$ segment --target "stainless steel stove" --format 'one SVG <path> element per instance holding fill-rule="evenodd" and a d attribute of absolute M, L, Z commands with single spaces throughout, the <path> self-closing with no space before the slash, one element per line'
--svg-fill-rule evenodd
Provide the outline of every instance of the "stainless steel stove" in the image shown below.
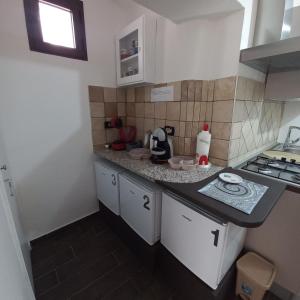
<path fill-rule="evenodd" d="M 295 186 L 300 187 L 300 164 L 293 160 L 288 161 L 284 157 L 280 160 L 276 159 L 272 159 L 268 157 L 264 156 L 257 156 L 257 157 L 249 161 L 240 168 L 242 169 L 251 172 L 270 177 L 287 183 Z"/>

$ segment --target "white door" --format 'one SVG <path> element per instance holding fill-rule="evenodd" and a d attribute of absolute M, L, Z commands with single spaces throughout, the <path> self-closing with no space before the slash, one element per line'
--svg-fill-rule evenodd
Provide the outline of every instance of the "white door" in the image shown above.
<path fill-rule="evenodd" d="M 1 299 L 10 299 L 31 300 L 35 299 L 29 276 L 27 271 L 20 244 L 13 218 L 9 205 L 3 178 L 2 174 L 0 172 L 0 289 Z"/>
<path fill-rule="evenodd" d="M 24 259 L 29 277 L 33 286 L 32 272 L 30 252 L 30 245 L 24 233 L 23 227 L 20 220 L 19 211 L 17 203 L 15 190 L 14 186 L 14 182 L 11 176 L 9 168 L 8 162 L 5 155 L 4 146 L 1 135 L 0 136 L 0 159 L 1 179 L 4 184 L 6 192 L 7 204 L 7 208 L 10 212 L 12 216 L 14 225 L 17 233 L 18 238 Z"/>
<path fill-rule="evenodd" d="M 121 214 L 120 213 L 119 194 L 119 179 L 118 172 L 105 166 L 99 162 L 95 162 L 96 179 L 97 189 L 97 196 L 100 201 L 108 208 L 117 215 Z"/>
<path fill-rule="evenodd" d="M 162 221 L 161 242 L 174 256 L 196 275 L 212 288 L 216 289 L 218 285 L 218 280 L 226 228 L 227 227 L 217 223 L 193 210 L 182 204 L 168 195 L 163 194 L 162 205 Z"/>
<path fill-rule="evenodd" d="M 151 192 L 144 187 L 134 182 L 133 182 L 122 176 L 120 176 L 120 204 L 121 216 L 132 229 L 149 244 L 152 245 L 155 243 L 155 202 L 154 193 Z"/>

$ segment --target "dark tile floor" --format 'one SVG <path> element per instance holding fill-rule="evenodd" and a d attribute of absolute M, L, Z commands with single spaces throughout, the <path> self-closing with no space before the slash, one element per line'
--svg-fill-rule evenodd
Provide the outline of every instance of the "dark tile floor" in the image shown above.
<path fill-rule="evenodd" d="M 94 300 L 98 299 L 111 300 L 180 300 L 185 298 L 180 296 L 167 285 L 157 272 L 154 274 L 147 270 L 135 257 L 120 239 L 105 225 L 99 213 L 97 213 L 32 242 L 32 260 L 36 299 L 41 300 Z M 268 300 L 279 300 L 267 297 Z"/>

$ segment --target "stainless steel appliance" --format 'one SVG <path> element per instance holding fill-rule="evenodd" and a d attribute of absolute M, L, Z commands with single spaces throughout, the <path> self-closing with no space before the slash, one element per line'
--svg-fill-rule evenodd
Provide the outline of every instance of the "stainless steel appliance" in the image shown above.
<path fill-rule="evenodd" d="M 242 169 L 251 172 L 259 174 L 264 176 L 273 177 L 274 179 L 282 181 L 294 186 L 300 187 L 300 163 L 297 163 L 295 159 L 288 160 L 284 157 L 280 159 L 269 158 L 268 156 L 260 155 L 250 160 L 240 168 Z"/>

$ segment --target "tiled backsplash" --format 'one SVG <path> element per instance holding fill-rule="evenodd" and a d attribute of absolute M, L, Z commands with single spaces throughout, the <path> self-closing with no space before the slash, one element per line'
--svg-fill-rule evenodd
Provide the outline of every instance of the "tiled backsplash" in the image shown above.
<path fill-rule="evenodd" d="M 281 122 L 283 107 L 283 103 L 278 101 L 270 101 L 264 100 L 264 83 L 241 77 L 239 77 L 237 83 L 236 98 L 234 107 L 232 128 L 229 149 L 229 163 L 234 164 L 247 158 L 250 154 L 261 150 L 266 147 L 274 144 L 277 140 Z"/>
<path fill-rule="evenodd" d="M 109 88 L 93 86 L 89 86 L 90 106 L 92 121 L 93 144 L 95 149 L 100 146 L 118 139 L 118 129 L 104 129 L 104 121 L 116 116 L 121 117 L 125 125 L 132 125 L 137 127 L 137 138 L 143 140 L 144 134 L 149 130 L 153 131 L 156 127 L 163 127 L 167 125 L 175 127 L 175 135 L 173 139 L 175 154 L 184 155 L 194 155 L 196 147 L 196 136 L 205 122 L 209 124 L 212 135 L 212 140 L 210 154 L 210 160 L 214 163 L 224 166 L 249 152 L 254 147 L 259 147 L 276 140 L 281 118 L 281 103 L 263 102 L 264 87 L 263 83 L 257 82 L 240 77 L 229 77 L 210 81 L 196 80 L 180 81 L 144 87 L 116 88 Z M 151 87 L 174 86 L 174 96 L 173 101 L 163 102 L 151 102 Z"/>

